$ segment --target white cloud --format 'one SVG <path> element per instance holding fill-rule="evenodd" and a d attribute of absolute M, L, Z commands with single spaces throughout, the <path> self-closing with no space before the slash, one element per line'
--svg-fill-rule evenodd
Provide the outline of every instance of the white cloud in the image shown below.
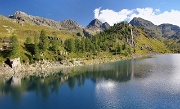
<path fill-rule="evenodd" d="M 155 9 L 147 7 L 148 8 L 138 8 L 130 10 L 129 9 L 125 9 L 121 10 L 118 12 L 114 11 L 109 9 L 101 10 L 101 7 L 94 10 L 94 17 L 98 19 L 103 22 L 107 22 L 111 25 L 112 25 L 119 22 L 124 21 L 129 21 L 133 19 L 135 17 L 140 17 L 142 18 L 150 21 L 157 25 L 164 23 L 169 23 L 180 26 L 180 11 L 178 10 L 174 10 L 161 12 L 161 10 L 159 9 Z"/>
<path fill-rule="evenodd" d="M 97 18 L 98 18 L 100 9 L 102 8 L 100 7 L 94 10 L 94 17 Z"/>

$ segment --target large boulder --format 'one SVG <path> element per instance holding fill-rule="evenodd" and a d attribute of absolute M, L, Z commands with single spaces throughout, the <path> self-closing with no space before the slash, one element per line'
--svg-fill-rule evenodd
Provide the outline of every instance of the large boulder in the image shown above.
<path fill-rule="evenodd" d="M 9 64 L 9 67 L 13 68 L 14 70 L 18 70 L 22 67 L 21 66 L 20 58 L 15 58 L 13 59 L 7 58 L 5 62 L 8 66 Z"/>

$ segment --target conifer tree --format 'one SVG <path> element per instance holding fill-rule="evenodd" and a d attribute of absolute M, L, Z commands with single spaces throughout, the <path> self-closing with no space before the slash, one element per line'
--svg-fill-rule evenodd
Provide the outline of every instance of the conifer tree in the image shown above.
<path fill-rule="evenodd" d="M 70 48 L 70 52 L 75 52 L 75 40 L 74 39 L 70 39 L 69 42 L 70 47 L 69 45 Z"/>
<path fill-rule="evenodd" d="M 26 44 L 31 44 L 32 42 L 31 38 L 29 37 L 27 37 L 26 40 Z"/>
<path fill-rule="evenodd" d="M 13 35 L 12 37 L 11 35 L 11 49 L 10 56 L 14 58 L 21 56 L 20 55 L 19 47 L 19 43 L 17 37 Z"/>
<path fill-rule="evenodd" d="M 52 50 L 56 52 L 58 50 L 59 46 L 57 38 L 55 37 L 53 41 L 52 42 Z"/>
<path fill-rule="evenodd" d="M 39 36 L 40 41 L 39 39 L 40 43 L 39 41 L 40 48 L 43 52 L 44 51 L 48 50 L 49 46 L 49 40 L 47 36 L 46 37 L 46 32 L 43 30 L 41 30 L 40 37 Z"/>
<path fill-rule="evenodd" d="M 34 37 L 34 56 L 35 60 L 39 60 L 40 58 L 40 54 L 39 45 L 38 47 L 39 43 L 36 37 Z"/>

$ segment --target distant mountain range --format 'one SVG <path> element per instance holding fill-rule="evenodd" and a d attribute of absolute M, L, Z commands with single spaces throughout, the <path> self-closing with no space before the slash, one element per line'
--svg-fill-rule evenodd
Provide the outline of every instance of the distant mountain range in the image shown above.
<path fill-rule="evenodd" d="M 78 24 L 76 21 L 72 20 L 66 20 L 59 22 L 49 19 L 36 16 L 29 15 L 24 12 L 20 11 L 18 11 L 13 14 L 15 15 L 10 15 L 9 18 L 14 20 L 20 24 L 23 24 L 24 22 L 29 23 L 35 25 L 48 27 L 57 29 L 58 30 L 66 30 L 77 33 L 78 36 L 85 36 L 89 37 L 96 34 L 105 29 L 110 28 L 110 26 L 107 22 L 103 23 L 97 19 L 92 20 L 88 25 L 84 27 Z M 132 25 L 136 26 L 141 27 L 144 32 L 149 34 L 151 37 L 158 38 L 164 37 L 167 38 L 176 39 L 180 39 L 180 27 L 175 25 L 170 24 L 166 24 L 156 25 L 154 24 L 150 21 L 140 18 L 134 17 L 129 23 Z"/>
<path fill-rule="evenodd" d="M 37 37 L 38 38 L 41 31 L 42 30 L 46 31 L 46 35 L 51 39 L 55 36 L 64 42 L 68 39 L 73 39 L 75 38 L 80 39 L 85 36 L 86 37 L 98 37 L 102 42 L 96 43 L 102 49 L 106 51 L 111 51 L 115 52 L 118 44 L 123 45 L 121 44 L 126 44 L 134 49 L 133 53 L 134 52 L 141 54 L 141 53 L 156 52 L 160 52 L 164 53 L 169 51 L 168 48 L 169 48 L 175 52 L 180 52 L 179 46 L 180 40 L 180 27 L 171 24 L 167 24 L 155 25 L 150 21 L 140 18 L 133 18 L 129 23 L 125 22 L 118 23 L 112 26 L 111 26 L 106 22 L 102 22 L 97 19 L 93 19 L 87 26 L 83 26 L 79 25 L 76 21 L 72 20 L 56 21 L 49 19 L 36 16 L 29 15 L 20 11 L 18 11 L 8 17 L 4 17 L 3 15 L 0 15 L 0 46 L 4 45 L 3 44 L 4 40 L 9 40 L 9 37 L 13 35 L 17 36 L 21 44 L 25 42 L 27 37 L 31 37 L 31 40 Z M 93 42 L 91 45 L 95 44 Z M 97 45 L 95 47 L 97 50 Z"/>
<path fill-rule="evenodd" d="M 153 23 L 147 20 L 140 18 L 136 18 L 136 17 L 132 19 L 129 23 L 133 25 L 142 27 L 143 31 L 149 34 L 153 37 L 159 38 L 162 37 L 176 39 L 180 39 L 180 27 L 175 25 L 169 24 L 154 25 Z"/>
<path fill-rule="evenodd" d="M 101 22 L 97 19 L 92 20 L 89 24 L 89 25 L 85 27 L 81 26 L 76 22 L 72 20 L 66 20 L 59 22 L 49 19 L 40 17 L 38 16 L 34 16 L 26 14 L 25 12 L 18 11 L 13 14 L 15 15 L 10 15 L 9 18 L 17 20 L 17 22 L 21 23 L 26 22 L 34 24 L 34 25 L 45 26 L 52 28 L 55 28 L 59 30 L 68 30 L 70 31 L 79 33 L 80 36 L 85 36 L 83 35 L 90 36 L 96 34 L 96 33 L 101 31 L 105 29 L 110 27 L 110 26 L 107 22 L 103 23 Z"/>

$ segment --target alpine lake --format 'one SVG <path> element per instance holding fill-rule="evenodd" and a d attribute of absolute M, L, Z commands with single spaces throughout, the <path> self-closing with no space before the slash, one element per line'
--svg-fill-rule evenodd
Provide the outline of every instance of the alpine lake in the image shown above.
<path fill-rule="evenodd" d="M 11 80 L 5 82 L 1 77 L 0 82 L 0 109 L 179 109 L 180 107 L 180 54 L 165 54 L 163 55 L 155 55 L 148 57 L 127 60 L 108 63 L 96 65 L 67 68 L 66 70 L 72 73 L 66 74 L 62 74 L 61 71 L 57 72 L 57 73 L 47 77 L 38 77 L 32 76 L 28 78 L 22 78 L 16 83 L 11 84 Z"/>

